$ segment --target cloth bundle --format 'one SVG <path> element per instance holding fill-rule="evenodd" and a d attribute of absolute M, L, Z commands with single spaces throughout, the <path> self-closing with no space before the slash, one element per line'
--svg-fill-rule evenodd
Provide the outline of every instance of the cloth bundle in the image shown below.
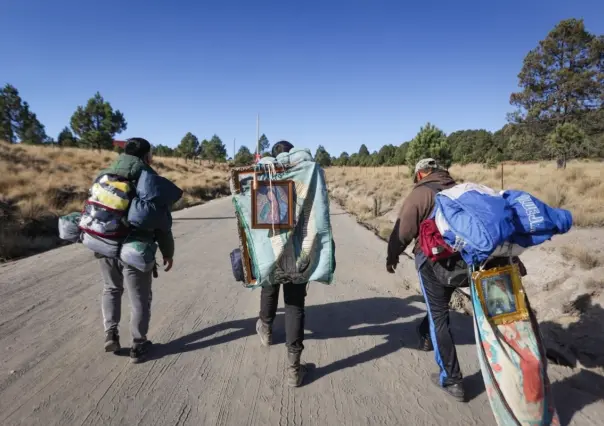
<path fill-rule="evenodd" d="M 564 209 L 552 208 L 527 192 L 510 190 L 499 193 L 488 187 L 474 183 L 464 183 L 440 192 L 436 197 L 434 217 L 438 228 L 447 244 L 460 253 L 465 261 L 470 265 L 482 263 L 492 256 L 517 256 L 526 248 L 543 243 L 555 235 L 568 232 L 572 226 L 572 214 Z"/>
<path fill-rule="evenodd" d="M 312 280 L 328 284 L 332 282 L 335 265 L 335 252 L 332 236 L 329 211 L 329 201 L 324 174 L 320 166 L 312 160 L 312 156 L 307 149 L 294 149 L 287 153 L 280 154 L 277 158 L 265 157 L 255 166 L 261 173 L 256 177 L 260 182 L 279 181 L 294 181 L 294 200 L 293 207 L 294 229 L 252 229 L 252 179 L 242 180 L 240 193 L 233 191 L 233 202 L 240 227 L 244 233 L 252 268 L 252 274 L 256 281 L 250 287 L 268 286 L 278 284 L 281 276 L 286 276 L 295 284 L 305 284 Z M 283 171 L 275 172 L 276 167 L 284 167 Z M 231 189 L 235 185 L 231 180 Z"/>

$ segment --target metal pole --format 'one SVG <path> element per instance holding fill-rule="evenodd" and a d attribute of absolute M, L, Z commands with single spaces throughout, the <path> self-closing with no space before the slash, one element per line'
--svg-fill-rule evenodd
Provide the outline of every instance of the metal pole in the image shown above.
<path fill-rule="evenodd" d="M 259 149 L 260 149 L 259 144 L 259 136 L 260 138 L 259 131 L 259 114 L 257 114 L 257 147 L 257 152 L 258 156 L 260 154 Z"/>
<path fill-rule="evenodd" d="M 233 161 L 234 161 L 236 153 L 236 138 L 234 138 L 233 145 Z"/>
<path fill-rule="evenodd" d="M 504 164 L 502 161 L 501 166 L 501 186 L 502 192 L 504 189 Z"/>

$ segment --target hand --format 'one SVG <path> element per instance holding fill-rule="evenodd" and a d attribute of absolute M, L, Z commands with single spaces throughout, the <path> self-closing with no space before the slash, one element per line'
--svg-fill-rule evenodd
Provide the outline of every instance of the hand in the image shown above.
<path fill-rule="evenodd" d="M 163 263 L 165 267 L 164 271 L 166 272 L 170 271 L 173 265 L 173 258 L 164 258 L 163 261 Z"/>
<path fill-rule="evenodd" d="M 386 267 L 387 271 L 392 274 L 394 274 L 397 266 L 396 264 L 387 264 Z"/>

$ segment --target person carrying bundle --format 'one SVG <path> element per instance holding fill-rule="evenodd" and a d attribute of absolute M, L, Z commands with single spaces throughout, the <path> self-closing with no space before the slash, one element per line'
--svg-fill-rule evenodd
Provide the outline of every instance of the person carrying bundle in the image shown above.
<path fill-rule="evenodd" d="M 449 322 L 449 304 L 456 288 L 454 284 L 447 281 L 446 277 L 459 259 L 456 255 L 447 259 L 434 261 L 428 258 L 420 246 L 419 236 L 422 223 L 429 219 L 434 209 L 436 193 L 455 186 L 455 182 L 448 172 L 432 158 L 419 160 L 414 171 L 414 187 L 403 204 L 389 240 L 386 266 L 389 273 L 394 273 L 399 261 L 399 257 L 415 239 L 413 254 L 428 312 L 418 328 L 420 350 L 435 351 L 435 358 L 441 373 L 431 375 L 432 382 L 457 400 L 464 401 L 463 379 Z"/>
<path fill-rule="evenodd" d="M 143 138 L 132 138 L 127 141 L 124 152 L 108 168 L 100 172 L 94 182 L 82 213 L 73 213 L 59 219 L 60 238 L 74 242 L 81 242 L 98 257 L 104 284 L 101 304 L 105 334 L 104 348 L 106 352 L 118 352 L 121 348 L 118 328 L 121 316 L 121 304 L 124 286 L 128 292 L 132 308 L 130 325 L 132 340 L 130 354 L 131 362 L 136 363 L 144 361 L 152 344 L 147 338 L 149 326 L 152 295 L 152 280 L 156 273 L 155 257 L 157 248 L 161 251 L 166 272 L 173 267 L 174 241 L 171 230 L 172 224 L 171 205 L 182 197 L 182 191 L 167 179 L 160 176 L 151 168 L 152 159 L 151 144 Z"/>

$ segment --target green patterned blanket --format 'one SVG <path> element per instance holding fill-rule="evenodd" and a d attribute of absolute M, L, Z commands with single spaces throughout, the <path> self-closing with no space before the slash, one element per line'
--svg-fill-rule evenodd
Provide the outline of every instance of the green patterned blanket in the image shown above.
<path fill-rule="evenodd" d="M 320 166 L 313 161 L 309 151 L 302 149 L 294 149 L 288 154 L 282 154 L 275 158 L 266 157 L 253 167 L 261 172 L 257 177 L 258 181 L 293 181 L 294 186 L 293 219 L 294 225 L 293 229 L 252 229 L 252 193 L 253 179 L 252 174 L 240 181 L 240 190 L 236 190 L 235 182 L 231 178 L 231 187 L 236 215 L 245 236 L 252 266 L 252 274 L 256 281 L 248 287 L 258 287 L 279 284 L 290 280 L 295 284 L 305 284 L 312 281 L 328 284 L 332 282 L 335 266 L 335 248 L 333 242 L 330 222 L 329 201 L 324 173 Z M 257 217 L 261 217 L 276 206 L 272 203 L 288 202 L 277 197 L 277 201 L 267 201 L 266 197 L 258 203 Z"/>

